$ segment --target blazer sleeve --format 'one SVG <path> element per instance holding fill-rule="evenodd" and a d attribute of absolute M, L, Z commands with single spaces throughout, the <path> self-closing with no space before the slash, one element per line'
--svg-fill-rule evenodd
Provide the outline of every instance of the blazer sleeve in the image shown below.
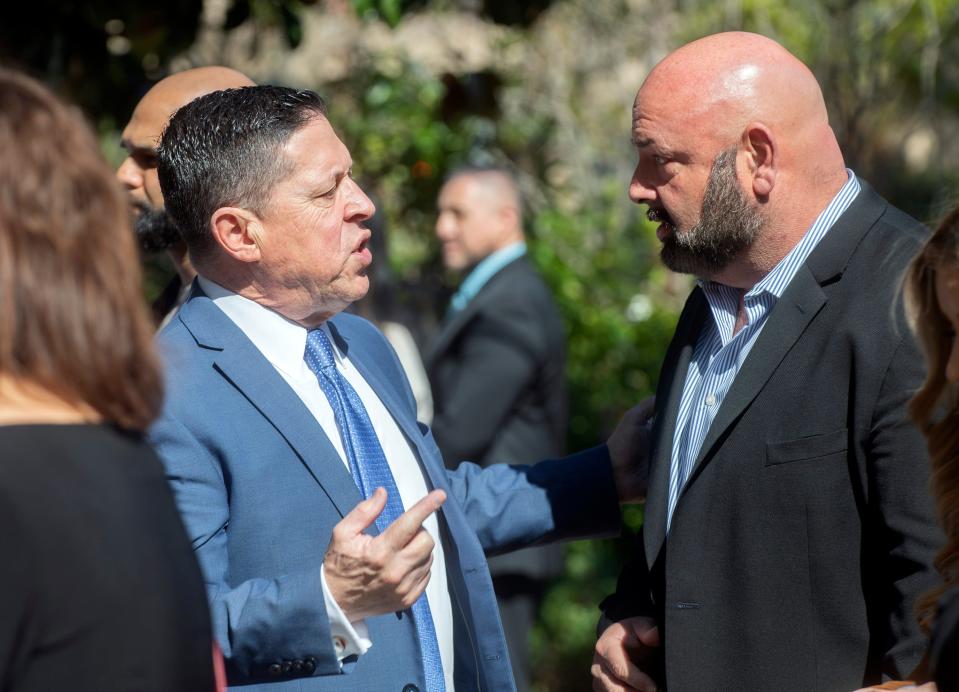
<path fill-rule="evenodd" d="M 924 438 L 907 416 L 907 403 L 923 377 L 923 360 L 913 340 L 903 338 L 895 350 L 884 375 L 874 409 L 867 448 L 867 522 L 873 525 L 865 534 L 874 537 L 871 541 L 872 550 L 866 568 L 872 572 L 872 593 L 867 593 L 870 621 L 878 642 L 885 641 L 882 674 L 892 679 L 905 679 L 922 655 L 926 642 L 917 624 L 914 609 L 917 596 L 937 584 L 938 578 L 933 567 L 934 557 L 945 539 L 935 519 L 929 488 L 929 466 Z"/>
<path fill-rule="evenodd" d="M 276 578 L 257 578 L 233 584 L 229 579 L 229 534 L 230 515 L 228 491 L 220 466 L 207 447 L 183 424 L 167 411 L 151 429 L 150 438 L 166 468 L 167 476 L 204 576 L 211 613 L 214 635 L 222 650 L 230 677 L 239 676 L 246 682 L 258 679 L 276 681 L 295 676 L 289 671 L 292 660 L 309 661 L 307 670 L 301 670 L 298 676 L 341 674 L 341 668 L 331 640 L 329 622 L 324 602 L 319 569 L 283 575 Z"/>
<path fill-rule="evenodd" d="M 618 533 L 620 525 L 618 498 L 610 464 L 608 451 L 604 445 L 562 459 L 545 460 L 531 466 L 495 464 L 482 468 L 475 464 L 466 462 L 446 474 L 451 493 L 462 509 L 488 556 L 532 545 L 567 539 L 610 536 Z"/>
<path fill-rule="evenodd" d="M 470 333 L 460 340 L 461 349 L 457 357 L 456 377 L 443 382 L 443 395 L 437 398 L 432 426 L 435 437 L 447 465 L 452 467 L 464 460 L 478 461 L 482 459 L 498 430 L 521 395 L 534 379 L 543 357 L 544 346 L 538 343 L 539 337 L 529 328 L 538 318 L 524 310 L 504 308 L 504 312 L 479 312 L 466 328 Z"/>

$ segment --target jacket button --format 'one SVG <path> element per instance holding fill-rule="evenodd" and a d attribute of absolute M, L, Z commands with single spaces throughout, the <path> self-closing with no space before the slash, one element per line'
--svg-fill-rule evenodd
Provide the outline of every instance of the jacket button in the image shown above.
<path fill-rule="evenodd" d="M 303 671 L 308 674 L 312 674 L 316 668 L 316 662 L 315 658 L 311 657 L 306 657 L 303 662 Z"/>
<path fill-rule="evenodd" d="M 304 661 L 297 659 L 292 662 L 292 673 L 299 673 L 303 672 L 304 668 Z"/>
<path fill-rule="evenodd" d="M 418 687 L 416 685 L 412 684 L 408 684 L 403 687 L 402 692 L 420 692 Z"/>
<path fill-rule="evenodd" d="M 280 664 L 274 663 L 269 666 L 267 670 L 268 674 L 273 677 L 279 677 L 282 673 L 282 668 Z"/>
<path fill-rule="evenodd" d="M 283 660 L 281 667 L 282 674 L 287 674 L 291 672 L 292 666 L 292 662 L 287 660 Z"/>

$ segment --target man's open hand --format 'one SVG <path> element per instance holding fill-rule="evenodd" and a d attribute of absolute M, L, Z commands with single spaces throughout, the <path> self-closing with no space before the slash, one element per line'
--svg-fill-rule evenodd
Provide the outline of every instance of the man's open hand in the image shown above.
<path fill-rule="evenodd" d="M 422 525 L 426 518 L 440 507 L 446 499 L 445 491 L 434 490 L 410 508 L 379 535 L 374 537 L 362 532 L 374 523 L 386 504 L 387 492 L 378 487 L 371 497 L 361 502 L 334 527 L 330 544 L 324 559 L 324 576 L 331 595 L 347 617 L 352 621 L 405 609 L 412 606 L 428 584 L 433 556 L 434 541 Z"/>

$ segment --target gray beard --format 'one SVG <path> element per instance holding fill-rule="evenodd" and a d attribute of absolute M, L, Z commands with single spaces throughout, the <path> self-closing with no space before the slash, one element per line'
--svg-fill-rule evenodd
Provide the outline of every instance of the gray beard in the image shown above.
<path fill-rule="evenodd" d="M 740 186 L 736 174 L 736 147 L 719 152 L 714 159 L 705 190 L 699 222 L 690 230 L 680 233 L 673 227 L 663 244 L 661 258 L 664 264 L 673 271 L 707 278 L 718 274 L 755 241 L 763 227 L 765 220 L 761 211 L 750 203 Z"/>

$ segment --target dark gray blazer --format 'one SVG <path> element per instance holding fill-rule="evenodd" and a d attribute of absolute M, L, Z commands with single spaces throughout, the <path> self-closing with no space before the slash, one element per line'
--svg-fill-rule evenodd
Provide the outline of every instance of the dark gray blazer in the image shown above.
<path fill-rule="evenodd" d="M 669 536 L 665 536 L 668 477 L 674 428 L 688 364 L 710 310 L 698 287 L 688 300 L 664 362 L 657 397 L 646 521 L 635 558 L 621 575 L 616 594 L 603 603 L 608 618 L 650 613 L 662 627 L 665 683 L 672 692 L 711 690 L 777 691 L 851 690 L 884 677 L 903 679 L 920 659 L 924 644 L 913 615 L 915 597 L 937 581 L 930 563 L 941 541 L 928 489 L 928 464 L 924 441 L 907 417 L 905 405 L 923 377 L 923 360 L 902 319 L 898 298 L 901 274 L 925 235 L 923 227 L 864 186 L 861 193 L 817 247 L 777 303 L 719 411 L 676 508 Z"/>
<path fill-rule="evenodd" d="M 492 463 L 526 464 L 562 454 L 567 424 L 567 402 L 565 372 L 565 329 L 550 290 L 524 256 L 505 266 L 489 280 L 464 309 L 444 324 L 427 357 L 427 370 L 432 388 L 435 410 L 432 429 L 447 466 L 453 468 L 466 459 L 485 467 Z M 493 574 L 511 573 L 545 576 L 554 575 L 561 570 L 561 553 L 555 547 L 517 553 L 490 561 Z"/>

